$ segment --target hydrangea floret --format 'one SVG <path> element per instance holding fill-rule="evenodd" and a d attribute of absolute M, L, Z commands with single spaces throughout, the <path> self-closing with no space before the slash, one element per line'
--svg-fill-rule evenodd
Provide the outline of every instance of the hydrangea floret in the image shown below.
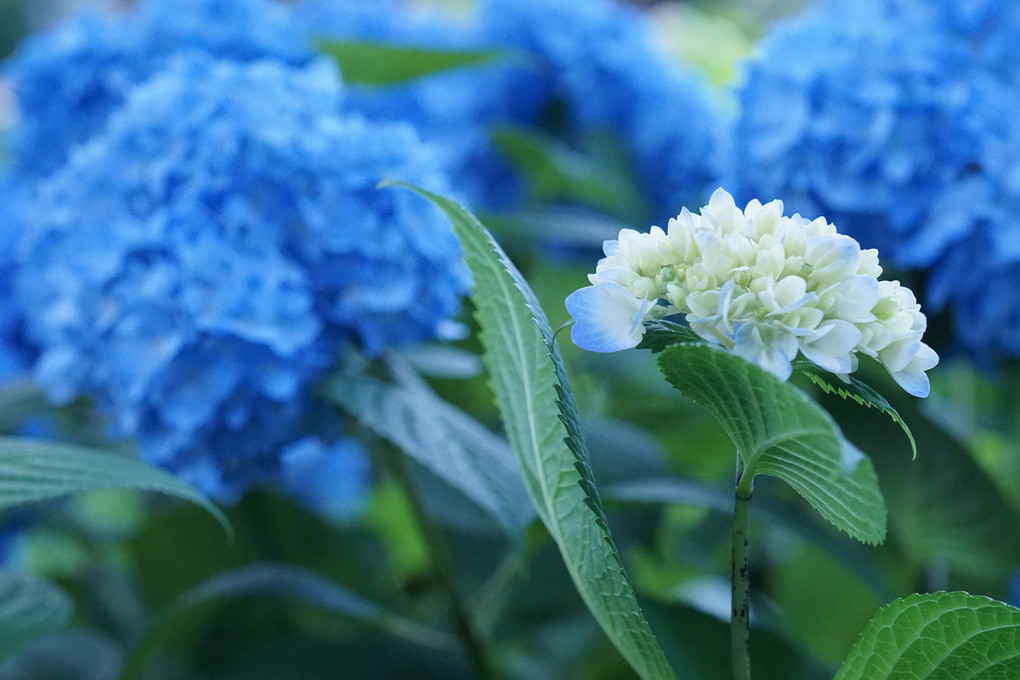
<path fill-rule="evenodd" d="M 862 250 L 856 240 L 840 233 L 823 216 L 811 221 L 797 214 L 785 216 L 779 199 L 765 204 L 753 199 L 742 211 L 727 192 L 720 187 L 697 215 L 684 208 L 678 217 L 669 220 L 666 231 L 654 226 L 647 234 L 626 228 L 604 245 L 605 255 L 589 278 L 592 285 L 571 293 L 565 305 L 576 321 L 571 338 L 581 348 L 598 352 L 612 352 L 637 346 L 644 333 L 644 322 L 680 313 L 697 335 L 746 359 L 785 381 L 792 373 L 792 363 L 799 353 L 821 368 L 843 378 L 857 369 L 859 353 L 879 360 L 903 389 L 915 396 L 927 396 L 930 384 L 924 372 L 938 364 L 938 354 L 922 341 L 927 322 L 913 293 L 897 281 L 881 281 L 877 249 Z"/>

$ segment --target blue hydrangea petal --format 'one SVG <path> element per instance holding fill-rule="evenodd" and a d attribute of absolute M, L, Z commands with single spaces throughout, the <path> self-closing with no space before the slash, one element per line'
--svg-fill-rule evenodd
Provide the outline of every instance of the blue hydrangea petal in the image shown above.
<path fill-rule="evenodd" d="M 570 294 L 565 301 L 566 308 L 576 322 L 571 329 L 571 338 L 575 345 L 586 350 L 605 353 L 636 347 L 644 333 L 643 322 L 652 304 L 648 301 L 637 298 L 623 287 L 613 283 L 605 283 L 582 288 Z"/>
<path fill-rule="evenodd" d="M 364 505 L 367 499 L 366 491 L 370 480 L 370 469 L 366 452 L 361 444 L 346 438 L 328 445 L 316 437 L 309 436 L 289 445 L 281 453 L 281 477 L 284 488 L 311 509 L 331 518 L 346 519 L 356 515 Z"/>

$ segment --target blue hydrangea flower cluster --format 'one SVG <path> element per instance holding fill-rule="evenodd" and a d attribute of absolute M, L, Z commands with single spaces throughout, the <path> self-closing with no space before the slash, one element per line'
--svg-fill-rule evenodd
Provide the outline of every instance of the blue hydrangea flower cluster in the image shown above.
<path fill-rule="evenodd" d="M 918 0 L 827 0 L 776 26 L 760 43 L 759 56 L 747 65 L 745 82 L 739 92 L 741 115 L 734 127 L 730 182 L 740 197 L 781 197 L 790 208 L 809 216 L 823 214 L 866 247 L 877 247 L 895 266 L 928 270 L 927 304 L 934 309 L 952 306 L 957 339 L 962 348 L 983 357 L 1020 353 L 1020 236 L 1014 218 L 1020 208 L 1020 75 L 1015 66 L 1015 47 L 1020 39 L 1020 4 L 996 0 L 967 3 L 931 3 Z"/>
<path fill-rule="evenodd" d="M 114 16 L 93 12 L 81 12 L 49 31 L 28 37 L 18 48 L 14 57 L 4 65 L 3 71 L 15 87 L 21 113 L 21 124 L 11 131 L 10 150 L 22 173 L 41 177 L 59 168 L 75 145 L 86 141 L 102 129 L 109 114 L 122 103 L 133 87 L 160 70 L 171 56 L 182 50 L 193 50 L 242 61 L 268 57 L 295 64 L 306 63 L 313 55 L 308 45 L 298 36 L 291 14 L 280 4 L 271 0 L 151 0 L 142 3 L 136 12 Z"/>
<path fill-rule="evenodd" d="M 174 471 L 214 497 L 228 502 L 255 483 L 276 483 L 324 512 L 344 512 L 368 479 L 362 445 L 342 435 L 336 415 L 309 395 L 312 387 L 349 347 L 374 355 L 446 333 L 470 280 L 458 245 L 443 215 L 406 190 L 377 190 L 378 181 L 393 177 L 451 194 L 441 159 L 408 124 L 376 122 L 346 111 L 340 76 L 330 59 L 302 59 L 274 29 L 276 7 L 259 0 L 150 1 L 135 15 L 108 20 L 107 28 L 163 24 L 163 33 L 150 33 L 151 74 L 121 84 L 119 67 L 66 68 L 68 79 L 92 83 L 118 82 L 124 89 L 99 91 L 103 122 L 91 128 L 90 96 L 51 99 L 50 124 L 64 116 L 74 131 L 63 161 L 46 177 L 35 181 L 16 273 L 16 293 L 31 337 L 41 352 L 33 377 L 58 404 L 86 394 L 113 417 L 118 433 L 136 438 L 145 457 Z M 59 78 L 63 44 L 61 29 L 32 45 L 32 62 L 54 64 L 51 71 L 20 70 L 19 90 L 37 90 L 48 77 Z M 19 160 L 34 156 L 35 147 L 21 146 Z M 230 25 L 237 39 L 221 33 Z"/>
<path fill-rule="evenodd" d="M 399 1 L 380 4 L 324 0 L 303 0 L 297 10 L 308 33 L 450 49 L 497 50 L 504 54 L 494 63 L 439 74 L 396 88 L 351 88 L 361 107 L 370 107 L 374 115 L 413 120 L 427 137 L 453 142 L 452 155 L 458 183 L 474 203 L 489 207 L 513 207 L 522 197 L 520 180 L 512 175 L 491 142 L 492 126 L 511 124 L 546 127 L 574 145 L 586 134 L 605 131 L 617 134 L 657 213 L 672 214 L 686 201 L 702 200 L 717 178 L 722 118 L 701 78 L 672 62 L 657 45 L 641 11 L 610 0 L 483 0 L 469 21 L 419 13 Z M 562 120 L 552 121 L 554 109 L 562 109 Z"/>

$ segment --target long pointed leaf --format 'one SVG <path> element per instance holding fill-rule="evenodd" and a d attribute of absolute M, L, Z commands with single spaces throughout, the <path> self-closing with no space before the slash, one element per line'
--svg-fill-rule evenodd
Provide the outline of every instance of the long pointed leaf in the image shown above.
<path fill-rule="evenodd" d="M 6 659 L 43 635 L 61 629 L 69 618 L 72 610 L 70 598 L 55 586 L 42 579 L 23 574 L 2 570 L 0 574 L 0 660 Z"/>
<path fill-rule="evenodd" d="M 680 343 L 664 348 L 658 359 L 660 369 L 670 383 L 682 393 L 711 412 L 734 442 L 747 474 L 770 474 L 788 483 L 824 517 L 839 529 L 866 543 L 879 543 L 885 538 L 886 510 L 871 461 L 842 437 L 840 430 L 830 416 L 797 387 L 776 378 L 757 366 L 731 353 L 707 344 Z"/>
<path fill-rule="evenodd" d="M 232 532 L 229 522 L 220 510 L 192 487 L 176 477 L 139 460 L 88 448 L 67 444 L 38 440 L 0 437 L 0 510 L 29 503 L 53 499 L 79 492 L 115 488 L 147 490 L 175 496 L 201 506 L 217 519 L 230 536 Z"/>
<path fill-rule="evenodd" d="M 487 63 L 493 61 L 501 56 L 499 52 L 493 50 L 477 51 L 451 51 L 420 47 L 397 46 L 367 41 L 340 41 L 323 39 L 318 41 L 318 49 L 338 61 L 345 82 L 368 85 L 393 85 L 448 70 Z"/>
<path fill-rule="evenodd" d="M 511 538 L 519 539 L 535 515 L 508 444 L 462 412 L 425 390 L 393 385 L 365 376 L 354 377 L 338 375 L 328 379 L 322 387 L 328 397 L 377 434 L 389 440 L 433 473 L 462 492 L 501 526 Z"/>
<path fill-rule="evenodd" d="M 539 515 L 559 547 L 566 566 L 582 598 L 607 635 L 639 675 L 646 680 L 676 678 L 642 613 L 613 544 L 590 469 L 573 394 L 548 320 L 526 282 L 490 234 L 469 212 L 451 200 L 408 186 L 432 200 L 448 215 L 460 240 L 474 279 L 473 297 L 485 352 L 484 357 L 506 431 L 520 462 L 526 483 Z"/>

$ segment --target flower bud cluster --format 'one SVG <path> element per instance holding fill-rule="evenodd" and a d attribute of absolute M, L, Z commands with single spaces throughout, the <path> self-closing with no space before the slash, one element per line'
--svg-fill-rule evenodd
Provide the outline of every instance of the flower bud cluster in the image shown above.
<path fill-rule="evenodd" d="M 719 188 L 699 215 L 685 209 L 663 229 L 654 226 L 647 234 L 624 229 L 617 240 L 605 242 L 605 255 L 589 279 L 592 284 L 567 297 L 567 308 L 577 321 L 571 333 L 575 343 L 587 350 L 609 352 L 638 345 L 645 320 L 683 313 L 691 329 L 706 340 L 722 346 L 784 380 L 791 376 L 793 360 L 800 354 L 823 369 L 843 377 L 857 369 L 859 352 L 877 359 L 908 393 L 926 397 L 930 386 L 924 372 L 938 363 L 937 354 L 921 340 L 927 323 L 912 292 L 895 281 L 881 281 L 877 250 L 863 250 L 853 238 L 840 234 L 822 217 L 810 221 L 797 214 L 785 217 L 781 200 L 763 204 L 754 199 L 741 211 L 727 192 Z"/>

